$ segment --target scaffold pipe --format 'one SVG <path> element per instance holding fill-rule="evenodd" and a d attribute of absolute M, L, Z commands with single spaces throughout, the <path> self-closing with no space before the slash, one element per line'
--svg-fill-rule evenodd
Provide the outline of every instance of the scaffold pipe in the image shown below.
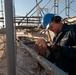
<path fill-rule="evenodd" d="M 52 63 L 43 57 L 39 55 L 35 52 L 36 51 L 32 49 L 27 46 L 20 41 L 19 44 L 24 47 L 31 56 L 34 57 L 39 64 L 44 67 L 47 72 L 52 75 L 69 75 L 66 73 L 55 65 L 55 64 Z"/>
<path fill-rule="evenodd" d="M 13 18 L 13 4 L 12 6 L 13 0 L 4 0 L 4 25 L 6 25 L 6 52 L 7 66 L 7 75 L 16 75 L 16 54 L 15 50 L 14 37 L 14 31 Z"/>

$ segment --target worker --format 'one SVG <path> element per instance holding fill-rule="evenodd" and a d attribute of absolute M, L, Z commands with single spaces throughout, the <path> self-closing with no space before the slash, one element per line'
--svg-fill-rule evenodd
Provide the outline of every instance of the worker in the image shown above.
<path fill-rule="evenodd" d="M 75 24 L 69 25 L 66 23 L 61 20 L 63 20 L 61 16 L 52 14 L 50 13 L 48 13 L 46 14 L 42 17 L 41 23 L 41 27 L 42 25 L 47 31 L 47 29 L 50 30 L 55 33 L 55 36 L 54 36 L 52 44 L 49 46 L 46 47 L 51 51 L 49 52 L 51 52 L 49 56 L 46 58 L 53 63 L 54 63 L 60 68 L 64 71 L 68 73 L 70 75 L 76 75 L 76 25 Z"/>

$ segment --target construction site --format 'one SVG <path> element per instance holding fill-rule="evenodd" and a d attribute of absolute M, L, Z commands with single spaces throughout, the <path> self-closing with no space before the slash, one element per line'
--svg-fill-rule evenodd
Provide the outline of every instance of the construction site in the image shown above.
<path fill-rule="evenodd" d="M 40 38 L 42 38 L 46 40 L 47 44 L 49 44 L 49 41 L 52 40 L 55 35 L 52 31 L 47 30 L 47 31 L 43 28 L 39 28 L 40 23 L 41 25 L 41 20 L 42 16 L 46 13 L 50 13 L 52 10 L 55 15 L 61 15 L 64 11 L 65 13 L 63 14 L 67 16 L 63 19 L 63 22 L 65 22 L 69 24 L 76 24 L 76 15 L 72 16 L 70 16 L 70 11 L 76 12 L 76 10 L 75 8 L 71 8 L 71 5 L 76 2 L 76 0 L 52 0 L 47 0 L 46 4 L 44 4 L 41 8 L 40 5 L 41 3 L 45 1 L 46 0 L 36 0 L 36 4 L 26 15 L 22 16 L 23 15 L 17 16 L 15 15 L 15 11 L 16 11 L 14 7 L 15 7 L 14 1 L 10 0 L 0 0 L 1 5 L 0 14 L 1 14 L 0 19 L 0 24 L 2 24 L 2 26 L 0 28 L 0 75 L 67 75 L 69 74 L 65 72 L 58 67 L 54 64 L 48 61 L 45 57 L 48 56 L 49 54 L 49 52 L 47 48 L 46 55 L 47 56 L 44 57 L 40 55 L 36 52 L 36 49 L 39 47 L 35 47 L 36 41 Z M 61 3 L 63 3 L 65 7 L 62 7 L 62 8 L 60 11 L 59 8 Z M 41 40 L 37 42 L 39 43 L 44 40 Z M 51 1 L 54 3 L 51 6 Z M 50 5 L 50 6 L 48 9 L 47 6 Z M 42 50 L 45 49 L 44 47 Z"/>

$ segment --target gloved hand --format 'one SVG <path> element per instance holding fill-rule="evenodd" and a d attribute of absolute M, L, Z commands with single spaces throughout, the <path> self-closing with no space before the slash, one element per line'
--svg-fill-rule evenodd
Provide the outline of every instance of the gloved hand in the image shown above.
<path fill-rule="evenodd" d="M 47 48 L 48 48 L 50 52 L 59 53 L 61 53 L 61 47 L 59 45 L 55 44 L 54 44 L 50 46 L 47 46 Z"/>

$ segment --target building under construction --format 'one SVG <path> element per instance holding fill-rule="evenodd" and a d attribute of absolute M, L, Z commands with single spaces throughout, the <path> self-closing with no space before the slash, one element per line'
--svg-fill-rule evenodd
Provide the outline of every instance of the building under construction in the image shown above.
<path fill-rule="evenodd" d="M 22 16 L 16 16 L 15 13 L 15 4 L 13 0 L 0 0 L 1 1 L 1 5 L 0 14 L 1 14 L 0 19 L 1 26 L 0 33 L 0 75 L 69 75 L 66 73 L 55 65 L 56 64 L 53 64 L 47 60 L 42 56 L 39 55 L 35 50 L 35 43 L 38 39 L 39 38 L 44 38 L 49 44 L 49 41 L 53 39 L 54 34 L 53 32 L 49 33 L 51 31 L 47 31 L 44 29 L 40 29 L 38 28 L 41 22 L 41 20 L 42 16 L 46 13 L 52 12 L 56 15 L 60 15 L 62 14 L 66 16 L 63 20 L 65 22 L 69 24 L 75 24 L 76 22 L 76 15 L 72 16 L 70 16 L 70 12 L 73 11 L 75 14 L 76 10 L 71 7 L 72 4 L 76 2 L 76 0 L 47 0 L 46 4 L 43 5 L 43 7 L 40 7 L 40 4 L 46 0 L 36 0 L 36 4 L 26 15 Z M 59 9 L 62 2 L 64 5 L 61 10 Z M 48 56 L 49 52 L 47 49 L 47 54 Z M 50 7 L 49 8 L 46 6 L 50 5 Z M 51 3 L 51 2 L 53 2 L 52 6 Z"/>

